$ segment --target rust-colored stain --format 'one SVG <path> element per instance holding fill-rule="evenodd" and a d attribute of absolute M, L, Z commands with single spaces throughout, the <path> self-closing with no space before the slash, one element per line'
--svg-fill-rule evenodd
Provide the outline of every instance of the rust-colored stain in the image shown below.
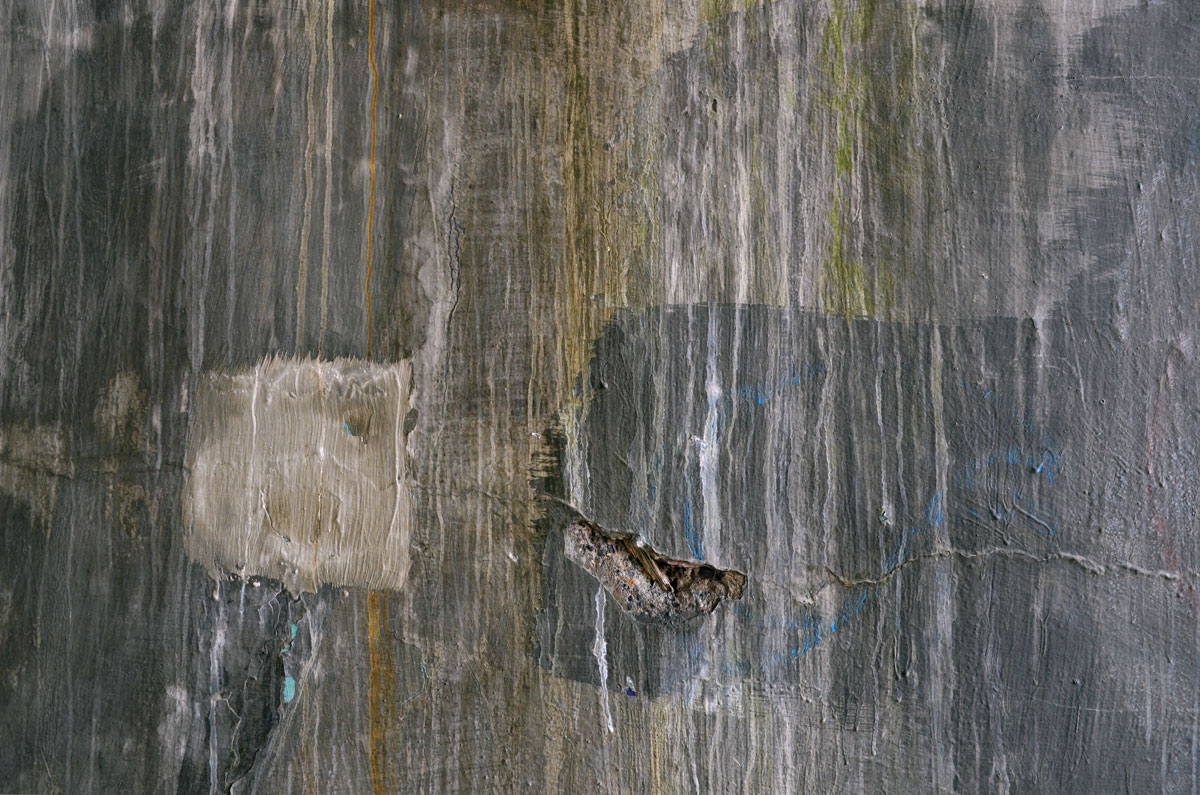
<path fill-rule="evenodd" d="M 371 111 L 370 183 L 369 196 L 366 265 L 366 286 L 365 290 L 367 330 L 367 359 L 371 357 L 372 343 L 372 322 L 371 289 L 373 246 L 373 222 L 376 179 L 376 126 L 379 76 L 375 56 L 375 0 L 370 0 L 369 9 L 369 58 L 373 80 Z"/>
<path fill-rule="evenodd" d="M 390 646 L 387 641 L 387 616 L 386 601 L 378 591 L 371 590 L 367 597 L 370 662 L 369 709 L 370 719 L 370 765 L 374 795 L 383 795 L 389 791 L 388 782 L 389 776 L 387 738 L 392 699 L 391 695 L 393 678 Z M 373 261 L 373 231 L 376 172 L 375 168 L 378 89 L 379 76 L 375 56 L 375 0 L 370 0 L 368 19 L 369 59 L 372 76 L 370 171 L 365 288 L 367 330 L 366 357 L 370 359 L 372 348 L 372 325 L 371 284 Z"/>
<path fill-rule="evenodd" d="M 387 734 L 393 718 L 394 682 L 392 657 L 387 635 L 387 610 L 386 599 L 377 591 L 371 590 L 367 597 L 370 662 L 369 710 L 370 716 L 370 764 L 374 795 L 382 795 L 389 792 L 389 762 Z"/>

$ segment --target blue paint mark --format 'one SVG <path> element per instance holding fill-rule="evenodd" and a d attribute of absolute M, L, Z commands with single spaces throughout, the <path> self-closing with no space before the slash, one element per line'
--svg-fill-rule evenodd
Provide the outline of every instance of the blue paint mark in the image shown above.
<path fill-rule="evenodd" d="M 770 400 L 774 393 L 784 391 L 786 387 L 800 384 L 809 379 L 823 376 L 828 373 L 828 367 L 825 361 L 818 358 L 798 371 L 793 368 L 790 373 L 780 376 L 765 387 L 761 384 L 747 385 L 734 389 L 730 393 L 709 402 L 709 407 L 717 410 L 718 420 L 723 421 L 727 419 L 729 410 L 738 399 L 750 401 L 759 406 L 763 405 Z"/>
<path fill-rule="evenodd" d="M 732 605 L 732 612 L 747 622 L 775 626 L 782 626 L 797 634 L 799 642 L 783 654 L 761 659 L 757 666 L 765 676 L 775 667 L 795 663 L 819 646 L 822 640 L 836 633 L 839 627 L 844 630 L 847 622 L 860 615 L 863 607 L 874 591 L 868 587 L 863 587 L 860 593 L 857 589 L 845 600 L 826 625 L 825 621 L 815 613 L 787 621 L 774 617 L 764 617 L 741 605 Z M 755 668 L 748 661 L 730 661 L 723 666 L 723 671 L 743 677 L 749 677 Z"/>
<path fill-rule="evenodd" d="M 685 537 L 695 560 L 703 560 L 702 542 L 696 530 L 692 515 L 690 500 L 686 500 L 684 505 Z"/>
<path fill-rule="evenodd" d="M 929 511 L 929 521 L 932 526 L 941 526 L 943 518 L 942 511 L 943 496 L 942 492 L 937 492 L 931 500 Z"/>
<path fill-rule="evenodd" d="M 420 691 L 407 699 L 398 706 L 403 706 L 411 702 L 424 694 L 427 690 L 427 669 L 426 664 L 422 661 L 420 664 L 422 675 L 422 687 Z"/>
<path fill-rule="evenodd" d="M 1045 450 L 1043 453 L 1038 465 L 1033 471 L 1037 474 L 1042 474 L 1044 470 L 1051 485 L 1054 483 L 1054 473 L 1056 466 L 1057 456 L 1052 450 Z M 1057 467 L 1061 472 L 1061 466 Z"/>
<path fill-rule="evenodd" d="M 296 692 L 296 684 L 295 679 L 291 676 L 286 676 L 284 683 L 284 691 L 283 696 L 285 703 L 290 703 L 295 698 Z"/>
<path fill-rule="evenodd" d="M 290 626 L 290 642 L 283 645 L 280 651 L 281 656 L 289 653 L 297 636 L 298 628 L 297 624 L 293 623 Z"/>

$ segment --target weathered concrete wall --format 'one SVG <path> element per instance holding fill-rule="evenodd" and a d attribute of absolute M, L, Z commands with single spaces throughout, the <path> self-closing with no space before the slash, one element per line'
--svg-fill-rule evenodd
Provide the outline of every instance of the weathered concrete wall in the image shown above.
<path fill-rule="evenodd" d="M 1200 10 L 1187 3 L 924 2 L 626 3 L 43 2 L 12 0 L 0 15 L 0 792 L 1019 792 L 1195 792 L 1200 775 L 1197 492 L 1197 155 L 1200 151 Z M 744 595 L 684 625 L 637 622 L 564 552 L 563 529 L 580 513 L 612 532 L 637 533 L 658 555 L 746 573 Z M 259 416 L 254 371 L 329 367 L 341 385 L 271 386 L 280 412 Z M 301 532 L 271 532 L 267 492 L 283 494 Z M 334 432 L 331 465 L 311 452 L 323 429 Z M 395 387 L 361 390 L 379 373 L 398 377 Z M 322 494 L 347 507 L 334 522 Z"/>

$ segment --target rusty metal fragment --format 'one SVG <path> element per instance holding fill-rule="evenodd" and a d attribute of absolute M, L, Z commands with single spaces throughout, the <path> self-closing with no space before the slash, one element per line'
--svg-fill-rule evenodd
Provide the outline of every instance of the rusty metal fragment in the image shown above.
<path fill-rule="evenodd" d="M 641 544 L 634 535 L 612 533 L 585 519 L 575 519 L 565 531 L 565 553 L 567 557 L 597 579 L 625 612 L 642 621 L 657 623 L 680 623 L 713 611 L 723 598 L 739 599 L 742 595 L 746 576 L 734 570 L 722 570 L 706 564 L 670 559 Z"/>

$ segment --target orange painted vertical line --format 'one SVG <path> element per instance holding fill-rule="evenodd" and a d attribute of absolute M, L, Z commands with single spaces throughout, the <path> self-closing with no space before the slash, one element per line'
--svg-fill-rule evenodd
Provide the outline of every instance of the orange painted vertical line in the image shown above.
<path fill-rule="evenodd" d="M 367 271 L 366 278 L 367 346 L 367 359 L 371 357 L 372 343 L 372 322 L 371 289 L 373 246 L 373 221 L 376 179 L 375 163 L 376 157 L 376 129 L 378 90 L 379 77 L 375 57 L 375 0 L 369 0 L 369 57 L 373 80 L 371 111 L 370 190 L 368 212 L 368 230 L 366 266 Z"/>
<path fill-rule="evenodd" d="M 386 632 L 386 609 L 377 590 L 368 593 L 368 627 L 371 663 L 369 710 L 371 727 L 370 764 L 374 795 L 384 795 L 388 790 L 387 736 L 391 681 L 391 655 Z M 371 356 L 373 331 L 371 293 L 371 284 L 373 268 L 373 229 L 376 182 L 377 111 L 379 78 L 375 54 L 375 0 L 369 0 L 369 59 L 372 75 L 370 170 L 365 292 L 367 323 L 367 359 Z"/>
<path fill-rule="evenodd" d="M 378 644 L 385 641 L 384 616 L 378 591 L 370 591 L 367 598 L 368 616 L 368 628 L 371 662 L 369 701 L 370 725 L 370 766 L 374 795 L 384 795 L 387 791 L 387 761 L 385 710 L 385 679 L 387 671 L 381 664 L 384 655 Z"/>
<path fill-rule="evenodd" d="M 395 676 L 390 639 L 386 631 L 389 624 L 388 603 L 385 597 L 382 603 L 383 633 L 381 637 L 384 652 L 383 659 L 384 680 L 382 717 L 385 722 L 385 728 L 396 725 L 395 714 Z M 385 753 L 382 762 L 385 780 L 390 779 L 393 773 L 390 754 Z"/>

